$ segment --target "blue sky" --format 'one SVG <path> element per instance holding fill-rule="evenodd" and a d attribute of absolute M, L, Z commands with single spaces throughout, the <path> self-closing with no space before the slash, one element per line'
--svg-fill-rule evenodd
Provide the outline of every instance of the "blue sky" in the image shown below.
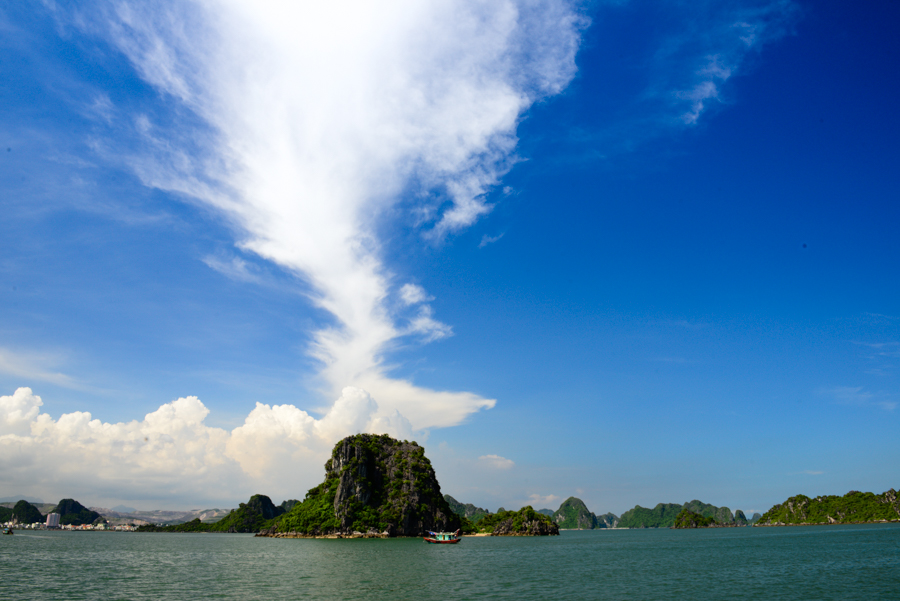
<path fill-rule="evenodd" d="M 692 499 L 760 512 L 790 496 L 896 489 L 900 390 L 898 95 L 897 3 L 785 2 L 472 2 L 448 1 L 431 5 L 342 3 L 317 11 L 277 3 L 165 3 L 157 10 L 129 2 L 0 3 L 0 393 L 3 494 L 144 507 L 233 506 L 255 492 L 295 499 L 320 481 L 326 453 L 339 437 L 358 431 L 385 432 L 424 443 L 445 492 L 490 509 L 528 504 L 553 508 L 573 494 L 597 513 Z"/>

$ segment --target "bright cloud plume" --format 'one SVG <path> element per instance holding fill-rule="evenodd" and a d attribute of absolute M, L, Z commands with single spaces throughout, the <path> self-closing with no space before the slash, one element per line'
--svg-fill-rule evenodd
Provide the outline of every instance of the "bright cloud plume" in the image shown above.
<path fill-rule="evenodd" d="M 142 77 L 176 105 L 170 116 L 132 115 L 128 124 L 140 150 L 111 148 L 111 140 L 95 146 L 110 157 L 121 154 L 146 185 L 182 194 L 223 212 L 240 232 L 239 246 L 294 273 L 309 285 L 311 301 L 333 315 L 333 324 L 316 332 L 311 353 L 322 362 L 322 375 L 334 395 L 346 385 L 360 386 L 377 398 L 384 418 L 399 410 L 418 428 L 448 426 L 495 402 L 474 394 L 433 391 L 389 378 L 382 360 L 390 343 L 403 335 L 421 335 L 427 342 L 450 335 L 450 327 L 435 320 L 426 304 L 411 319 L 397 311 L 426 297 L 415 288 L 397 287 L 381 253 L 378 234 L 391 207 L 401 206 L 416 215 L 425 236 L 438 239 L 469 226 L 492 209 L 486 195 L 515 161 L 516 129 L 521 116 L 536 101 L 561 91 L 577 72 L 574 60 L 586 21 L 568 0 L 462 0 L 369 2 L 361 0 L 298 3 L 269 0 L 178 0 L 151 4 L 124 1 L 108 4 L 89 25 L 124 52 Z M 243 264 L 208 261 L 213 268 L 248 280 Z M 81 12 L 77 22 L 89 22 Z"/>
<path fill-rule="evenodd" d="M 411 423 L 400 415 L 378 416 L 378 404 L 363 390 L 347 386 L 329 411 L 320 420 L 293 406 L 257 404 L 240 426 L 229 431 L 204 424 L 210 410 L 196 397 L 185 397 L 165 404 L 138 420 L 125 423 L 103 423 L 87 412 L 66 413 L 55 419 L 41 411 L 42 399 L 24 386 L 9 396 L 0 396 L 0 482 L 5 488 L 37 495 L 78 495 L 85 498 L 160 499 L 164 502 L 213 501 L 246 497 L 261 490 L 277 497 L 297 497 L 322 478 L 324 462 L 335 440 L 359 432 L 382 433 L 405 439 L 412 439 Z"/>

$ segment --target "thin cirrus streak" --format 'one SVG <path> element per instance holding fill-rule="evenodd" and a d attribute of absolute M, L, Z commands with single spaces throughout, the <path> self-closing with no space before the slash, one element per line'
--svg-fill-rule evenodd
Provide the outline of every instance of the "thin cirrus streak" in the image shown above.
<path fill-rule="evenodd" d="M 437 240 L 469 226 L 492 209 L 485 195 L 514 162 L 518 120 L 535 101 L 562 91 L 577 71 L 574 60 L 586 21 L 571 3 L 561 0 L 434 1 L 281 3 L 273 1 L 201 0 L 174 2 L 161 6 L 117 1 L 99 13 L 94 25 L 127 55 L 140 75 L 193 120 L 193 136 L 185 135 L 177 116 L 168 121 L 145 114 L 131 116 L 139 148 L 122 154 L 146 185 L 179 193 L 222 211 L 239 231 L 239 246 L 301 277 L 309 285 L 312 302 L 334 316 L 333 324 L 315 331 L 311 352 L 323 365 L 321 374 L 334 398 L 344 386 L 358 386 L 372 395 L 384 416 L 399 411 L 416 429 L 455 425 L 477 410 L 493 407 L 495 401 L 472 393 L 432 391 L 388 376 L 382 359 L 390 342 L 411 334 L 429 342 L 452 334 L 451 328 L 434 318 L 425 290 L 410 303 L 409 288 L 398 287 L 383 258 L 377 234 L 388 208 L 410 200 L 423 222 L 423 235 Z"/>

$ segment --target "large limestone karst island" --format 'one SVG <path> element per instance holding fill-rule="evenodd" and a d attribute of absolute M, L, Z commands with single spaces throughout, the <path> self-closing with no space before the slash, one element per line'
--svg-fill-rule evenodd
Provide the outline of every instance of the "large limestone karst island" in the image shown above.
<path fill-rule="evenodd" d="M 385 435 L 361 434 L 345 438 L 337 444 L 325 466 L 325 481 L 307 492 L 306 498 L 260 535 L 282 537 L 325 536 L 422 536 L 427 531 L 454 531 L 461 526 L 460 517 L 452 511 L 443 497 L 431 463 L 424 455 L 424 449 L 414 442 L 399 441 Z"/>
<path fill-rule="evenodd" d="M 304 500 L 276 520 L 272 526 L 260 532 L 259 536 L 284 538 L 305 537 L 419 537 L 430 531 L 476 530 L 470 521 L 454 512 L 441 492 L 433 469 L 422 448 L 416 442 L 400 441 L 385 435 L 359 434 L 344 439 L 337 444 L 325 466 L 325 480 L 318 486 L 309 490 Z M 529 506 L 515 512 L 501 512 L 484 516 L 479 522 L 481 532 L 498 536 L 528 536 L 558 534 L 558 529 L 547 516 L 538 514 Z"/>

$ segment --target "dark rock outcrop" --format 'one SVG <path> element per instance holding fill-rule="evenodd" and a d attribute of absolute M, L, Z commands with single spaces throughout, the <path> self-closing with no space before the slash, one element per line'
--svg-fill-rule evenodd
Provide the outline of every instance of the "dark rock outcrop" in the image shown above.
<path fill-rule="evenodd" d="M 19 500 L 12 509 L 11 513 L 11 517 L 16 520 L 19 524 L 30 524 L 40 522 L 42 522 L 46 519 L 34 505 L 24 500 Z"/>
<path fill-rule="evenodd" d="M 78 525 L 91 524 L 96 522 L 103 517 L 98 513 L 85 507 L 78 502 L 72 499 L 63 499 L 48 513 L 58 513 L 60 516 L 60 525 Z"/>
<path fill-rule="evenodd" d="M 421 536 L 427 531 L 453 531 L 461 527 L 460 517 L 452 511 L 440 492 L 440 488 L 429 460 L 424 456 L 424 449 L 414 442 L 399 441 L 385 435 L 360 434 L 345 438 L 334 447 L 331 457 L 325 466 L 325 481 L 308 492 L 305 499 L 296 505 L 278 521 L 273 535 L 292 533 L 317 536 L 328 535 Z"/>
<path fill-rule="evenodd" d="M 285 513 L 291 510 L 299 501 L 295 499 L 288 499 L 290 500 L 285 500 L 278 506 L 283 510 L 282 513 Z"/>

